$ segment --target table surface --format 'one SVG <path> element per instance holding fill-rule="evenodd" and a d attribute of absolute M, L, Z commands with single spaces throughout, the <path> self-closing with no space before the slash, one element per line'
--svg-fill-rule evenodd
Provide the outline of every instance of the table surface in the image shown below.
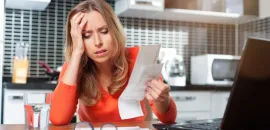
<path fill-rule="evenodd" d="M 155 129 L 152 126 L 153 123 L 160 123 L 156 121 L 144 121 L 142 122 L 114 122 L 112 123 L 119 127 L 125 127 L 138 126 L 142 128 L 146 128 Z M 49 130 L 74 130 L 75 124 L 67 124 L 69 125 L 57 126 L 51 125 L 49 126 Z M 24 126 L 23 124 L 17 125 L 0 125 L 0 130 L 24 130 Z M 91 124 L 95 127 L 99 127 L 103 125 L 105 123 L 103 122 L 91 122 Z"/>

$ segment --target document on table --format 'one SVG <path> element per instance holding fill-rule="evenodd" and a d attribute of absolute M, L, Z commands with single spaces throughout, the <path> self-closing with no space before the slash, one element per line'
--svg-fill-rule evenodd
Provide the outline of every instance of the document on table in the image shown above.
<path fill-rule="evenodd" d="M 129 127 L 117 127 L 117 130 L 149 130 L 149 128 L 141 128 L 138 126 L 131 126 Z M 75 130 L 92 130 L 92 128 L 89 128 L 84 127 L 80 128 L 75 128 Z M 116 130 L 116 128 L 112 127 L 103 127 L 102 130 Z M 99 127 L 94 127 L 94 130 L 101 130 L 101 128 Z"/>
<path fill-rule="evenodd" d="M 141 128 L 138 126 L 134 126 L 130 127 L 117 127 L 117 130 L 145 130 L 149 130 L 149 128 Z M 102 130 L 116 130 L 115 128 L 111 127 L 105 127 L 107 128 L 103 128 Z M 100 128 L 96 127 L 95 126 L 94 130 L 101 130 Z"/>
<path fill-rule="evenodd" d="M 150 45 L 146 46 L 141 46 L 141 47 L 134 66 L 127 86 L 119 98 L 118 102 L 118 106 L 121 119 L 128 119 L 143 116 L 143 113 L 141 107 L 140 101 L 144 99 L 146 86 L 145 83 L 149 80 L 156 79 L 160 77 L 163 64 L 156 64 L 159 55 L 160 45 Z"/>

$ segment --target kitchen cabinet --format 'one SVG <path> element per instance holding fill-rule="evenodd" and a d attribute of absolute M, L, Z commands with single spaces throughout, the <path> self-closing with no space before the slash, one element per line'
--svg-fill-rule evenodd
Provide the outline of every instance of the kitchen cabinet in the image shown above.
<path fill-rule="evenodd" d="M 42 93 L 49 92 L 53 92 L 50 90 L 14 90 L 6 89 L 5 87 L 4 91 L 3 108 L 3 124 L 24 124 L 25 120 L 24 105 L 24 94 L 25 92 L 29 93 L 33 92 L 37 93 L 36 92 Z M 39 100 L 38 98 L 37 100 Z"/>
<path fill-rule="evenodd" d="M 214 91 L 208 90 L 210 91 L 171 91 L 170 94 L 173 99 L 174 100 L 177 107 L 177 121 L 196 120 L 206 119 L 217 118 L 222 118 L 224 112 L 226 107 L 230 92 L 228 91 Z M 153 113 L 153 119 L 157 121 L 157 118 Z"/>
<path fill-rule="evenodd" d="M 182 8 L 175 7 L 171 8 L 166 8 L 164 0 L 155 0 L 151 1 L 147 0 L 117 0 L 115 3 L 115 11 L 118 17 L 124 17 L 142 18 L 151 19 L 165 20 L 176 21 L 197 22 L 213 23 L 216 24 L 235 24 L 244 22 L 252 20 L 258 19 L 258 16 L 254 15 L 244 15 L 236 13 L 223 12 L 202 10 L 201 9 L 197 10 L 193 9 L 190 5 Z M 208 6 L 206 7 L 211 7 L 208 2 L 210 1 L 206 0 L 201 4 Z M 176 6 L 174 5 L 179 5 L 177 1 L 177 0 L 170 1 L 172 1 L 171 5 Z M 211 5 L 215 3 L 217 2 L 214 2 L 214 3 L 210 3 Z M 180 5 L 184 7 L 184 4 Z"/>
<path fill-rule="evenodd" d="M 227 105 L 228 99 L 229 101 L 230 92 L 213 92 L 211 95 L 211 117 L 214 118 L 222 118 L 225 111 L 225 109 Z"/>
<path fill-rule="evenodd" d="M 211 114 L 211 92 L 207 91 L 182 91 L 180 92 L 174 91 L 173 90 L 170 94 L 174 101 L 175 101 L 177 107 L 178 117 L 177 115 L 177 120 L 193 120 L 206 119 L 210 118 Z"/>
<path fill-rule="evenodd" d="M 270 2 L 269 0 L 259 0 L 259 17 L 262 19 L 268 17 L 270 17 L 270 10 L 269 6 Z"/>

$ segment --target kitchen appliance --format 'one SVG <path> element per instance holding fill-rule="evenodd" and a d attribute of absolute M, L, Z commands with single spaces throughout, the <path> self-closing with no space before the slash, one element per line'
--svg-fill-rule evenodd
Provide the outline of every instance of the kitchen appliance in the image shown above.
<path fill-rule="evenodd" d="M 219 86 L 220 85 L 231 86 L 233 83 L 235 75 L 237 71 L 237 67 L 239 63 L 240 57 L 240 56 L 227 55 L 211 54 L 204 54 L 206 55 L 191 56 L 191 84 L 196 85 L 215 85 Z"/>
<path fill-rule="evenodd" d="M 163 79 L 167 84 L 171 86 L 184 87 L 186 84 L 186 70 L 184 62 L 182 56 L 176 54 L 176 49 L 174 48 L 162 48 L 160 49 L 159 58 L 159 63 L 165 64 L 164 65 L 162 69 L 162 75 Z"/>
<path fill-rule="evenodd" d="M 49 77 L 50 75 L 50 82 L 53 83 L 57 83 L 61 70 L 61 67 L 58 67 L 57 70 L 52 69 L 49 65 L 42 61 L 37 62 L 44 68 L 46 69 L 45 72 Z"/>

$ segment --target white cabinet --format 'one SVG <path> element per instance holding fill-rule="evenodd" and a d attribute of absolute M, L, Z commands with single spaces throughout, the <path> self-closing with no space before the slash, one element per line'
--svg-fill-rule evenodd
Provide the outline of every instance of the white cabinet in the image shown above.
<path fill-rule="evenodd" d="M 261 19 L 268 17 L 270 17 L 270 10 L 269 6 L 270 2 L 269 0 L 259 0 L 259 15 Z"/>
<path fill-rule="evenodd" d="M 25 91 L 26 92 L 53 92 L 49 90 L 30 90 L 32 91 L 26 90 L 14 90 L 4 89 L 4 103 L 3 110 L 3 124 L 24 124 L 25 119 L 24 116 L 24 99 L 23 99 Z"/>
<path fill-rule="evenodd" d="M 172 91 L 174 92 L 170 92 L 170 94 L 173 99 L 174 100 L 177 107 L 177 120 L 192 120 L 205 119 L 209 119 L 211 114 L 211 104 L 210 100 L 211 98 L 211 94 L 210 92 L 200 91 L 182 91 L 178 92 L 176 91 Z"/>
<path fill-rule="evenodd" d="M 4 114 L 3 120 L 3 124 L 24 124 L 24 108 L 23 93 L 19 91 L 10 92 L 6 91 L 5 90 L 4 101 L 4 110 L 3 114 Z"/>
<path fill-rule="evenodd" d="M 208 119 L 215 118 L 222 118 L 227 104 L 230 92 L 228 91 L 219 92 L 217 91 L 171 91 L 170 94 L 173 99 L 174 100 L 177 107 L 177 121 L 194 120 Z M 156 121 L 158 119 L 157 118 L 153 113 L 153 117 Z"/>
<path fill-rule="evenodd" d="M 171 91 L 170 94 L 173 99 L 174 100 L 177 107 L 177 121 L 191 120 L 208 119 L 211 117 L 211 92 L 203 91 Z M 157 119 L 157 117 L 153 114 L 154 115 L 153 117 L 156 121 Z"/>
<path fill-rule="evenodd" d="M 230 94 L 230 92 L 212 92 L 211 97 L 211 110 L 212 108 L 211 113 L 212 111 L 211 117 L 214 118 L 222 118 L 226 108 Z"/>
<path fill-rule="evenodd" d="M 5 3 L 6 1 L 5 6 L 6 8 L 19 9 L 34 10 L 45 10 L 47 6 L 48 6 L 51 1 L 52 0 L 6 0 Z"/>

